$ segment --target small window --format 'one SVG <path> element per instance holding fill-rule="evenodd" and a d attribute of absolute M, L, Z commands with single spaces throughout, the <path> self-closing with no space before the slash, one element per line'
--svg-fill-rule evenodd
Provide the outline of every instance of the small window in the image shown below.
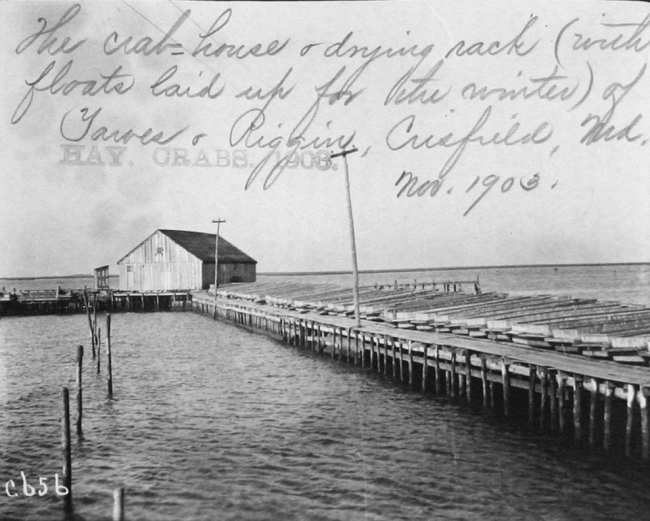
<path fill-rule="evenodd" d="M 131 265 L 127 266 L 127 272 L 132 272 L 133 270 L 133 266 L 129 266 Z"/>
<path fill-rule="evenodd" d="M 156 255 L 162 255 L 163 253 L 163 247 L 158 247 L 156 253 Z"/>

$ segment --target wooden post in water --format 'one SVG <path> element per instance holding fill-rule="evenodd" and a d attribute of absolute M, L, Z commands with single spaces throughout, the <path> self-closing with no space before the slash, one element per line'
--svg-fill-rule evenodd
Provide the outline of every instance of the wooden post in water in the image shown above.
<path fill-rule="evenodd" d="M 359 366 L 360 364 L 360 350 L 359 335 L 360 337 L 359 331 L 355 329 L 355 355 L 354 353 L 355 361 L 355 366 Z"/>
<path fill-rule="evenodd" d="M 608 451 L 610 447 L 611 435 L 611 420 L 612 398 L 614 387 L 609 381 L 604 381 L 605 389 L 604 412 L 603 418 L 604 424 L 604 429 L 603 446 L 604 450 Z"/>
<path fill-rule="evenodd" d="M 422 383 L 421 390 L 424 394 L 427 390 L 428 380 L 428 348 L 429 346 L 425 344 L 423 348 L 423 356 L 422 379 Z"/>
<path fill-rule="evenodd" d="M 374 368 L 374 336 L 370 336 L 370 362 L 370 366 L 371 372 Z"/>
<path fill-rule="evenodd" d="M 596 413 L 598 396 L 599 384 L 598 380 L 592 377 L 590 388 L 590 399 L 589 422 L 589 443 L 591 447 L 595 446 L 595 435 Z"/>
<path fill-rule="evenodd" d="M 409 385 L 412 389 L 414 387 L 413 360 L 413 356 L 412 341 L 408 340 L 408 353 L 409 359 L 408 359 L 409 381 Z"/>
<path fill-rule="evenodd" d="M 83 408 L 82 385 L 82 375 L 83 351 L 83 346 L 79 345 L 77 349 L 77 376 L 76 380 L 77 388 L 77 414 L 76 431 L 78 436 L 82 436 L 82 424 Z"/>
<path fill-rule="evenodd" d="M 459 371 L 457 375 L 458 381 L 458 397 L 460 398 L 464 398 L 465 396 L 465 378 L 463 373 Z"/>
<path fill-rule="evenodd" d="M 343 356 L 343 332 L 342 328 L 334 327 L 333 330 L 333 341 L 335 345 L 338 345 L 338 359 L 339 363 L 342 360 Z M 336 339 L 338 336 L 338 344 L 336 343 Z"/>
<path fill-rule="evenodd" d="M 450 348 L 451 359 L 450 362 L 451 366 L 450 371 L 450 395 L 452 398 L 456 397 L 456 353 L 454 348 Z"/>
<path fill-rule="evenodd" d="M 560 371 L 558 374 L 558 400 L 559 408 L 558 413 L 559 425 L 559 429 L 560 433 L 564 433 L 565 427 L 565 391 L 566 375 Z"/>
<path fill-rule="evenodd" d="M 352 363 L 351 362 L 352 356 L 352 333 L 353 329 L 352 327 L 348 327 L 347 332 L 347 352 L 346 350 L 348 364 Z"/>
<path fill-rule="evenodd" d="M 441 395 L 442 391 L 441 372 L 439 358 L 439 348 L 438 344 L 435 344 L 434 349 L 434 363 L 435 385 L 435 391 L 437 395 Z"/>
<path fill-rule="evenodd" d="M 636 395 L 635 390 L 635 386 L 631 384 L 626 384 L 627 394 L 627 415 L 626 422 L 625 445 L 625 449 L 626 455 L 629 459 L 631 456 L 631 445 L 632 439 L 633 423 L 634 403 Z"/>
<path fill-rule="evenodd" d="M 93 329 L 92 333 L 96 335 L 97 325 L 97 295 L 95 292 L 93 295 Z"/>
<path fill-rule="evenodd" d="M 313 333 L 313 337 L 312 350 L 318 353 L 320 353 L 320 344 L 321 340 L 320 335 L 320 331 L 321 325 L 319 324 L 314 324 L 313 328 L 312 329 Z"/>
<path fill-rule="evenodd" d="M 62 428 L 62 440 L 63 462 L 62 476 L 63 484 L 67 489 L 68 493 L 64 498 L 66 510 L 71 510 L 72 506 L 72 477 L 71 454 L 70 416 L 69 403 L 69 390 L 65 386 L 62 391 L 63 405 Z"/>
<path fill-rule="evenodd" d="M 99 374 L 101 370 L 101 328 L 97 328 L 97 337 L 98 345 L 97 354 L 96 361 L 97 359 L 96 370 L 97 374 Z"/>
<path fill-rule="evenodd" d="M 84 290 L 83 296 L 84 306 L 85 308 L 91 336 L 91 343 L 92 347 L 91 349 L 93 358 L 95 357 L 96 327 L 93 323 L 90 310 L 88 296 L 86 291 Z"/>
<path fill-rule="evenodd" d="M 380 339 L 376 335 L 371 338 L 371 349 L 375 350 L 375 367 L 378 374 L 381 373 L 381 358 Z M 376 348 L 375 346 L 376 343 Z"/>
<path fill-rule="evenodd" d="M 504 415 L 509 417 L 510 411 L 510 378 L 508 364 L 505 358 L 502 361 L 502 378 L 504 410 Z"/>
<path fill-rule="evenodd" d="M 384 376 L 388 376 L 388 346 L 389 344 L 387 335 L 383 335 L 384 347 L 384 370 L 383 372 Z"/>
<path fill-rule="evenodd" d="M 114 490 L 113 494 L 114 496 L 113 521 L 125 521 L 124 503 L 125 497 L 125 492 L 124 488 L 119 488 Z"/>
<path fill-rule="evenodd" d="M 545 367 L 542 368 L 541 383 L 541 394 L 540 417 L 540 429 L 544 428 L 546 412 L 547 407 L 546 406 L 548 395 L 548 369 Z"/>
<path fill-rule="evenodd" d="M 489 385 L 490 403 L 490 407 L 493 408 L 496 406 L 496 392 L 494 382 L 495 381 L 489 380 Z"/>
<path fill-rule="evenodd" d="M 641 423 L 642 447 L 642 458 L 645 462 L 649 459 L 650 453 L 650 440 L 649 423 L 647 407 L 647 394 L 648 388 L 641 386 L 641 387 L 638 393 L 638 402 L 640 407 Z"/>
<path fill-rule="evenodd" d="M 449 369 L 448 370 L 444 372 L 445 376 L 445 381 L 446 395 L 451 397 L 452 395 L 452 389 L 453 385 L 452 380 L 451 363 L 452 355 L 451 349 L 449 350 L 450 360 L 448 365 Z"/>
<path fill-rule="evenodd" d="M 556 430 L 557 426 L 557 376 L 555 371 L 551 371 L 549 375 L 550 391 L 550 424 L 552 431 Z"/>
<path fill-rule="evenodd" d="M 109 312 L 106 318 L 106 328 L 107 330 L 106 335 L 107 357 L 108 381 L 108 392 L 109 398 L 113 396 L 112 366 L 112 362 L 111 341 L 110 332 L 111 316 Z"/>
<path fill-rule="evenodd" d="M 481 356 L 481 371 L 482 389 L 483 407 L 487 407 L 489 402 L 488 395 L 488 386 L 487 367 L 487 363 L 485 357 Z"/>
<path fill-rule="evenodd" d="M 391 341 L 392 361 L 392 370 L 393 378 L 396 378 L 396 373 L 397 367 L 396 360 L 395 339 L 394 337 L 391 337 Z"/>
<path fill-rule="evenodd" d="M 366 365 L 366 336 L 361 331 L 361 340 L 360 345 L 361 365 L 361 369 L 365 369 Z"/>
<path fill-rule="evenodd" d="M 580 441 L 582 436 L 582 422 L 581 418 L 582 414 L 582 407 L 581 403 L 582 393 L 583 376 L 578 374 L 574 374 L 574 407 L 573 411 L 574 421 L 574 437 L 576 441 Z"/>
<path fill-rule="evenodd" d="M 465 365 L 466 373 L 465 377 L 466 383 L 466 396 L 468 404 L 471 404 L 472 395 L 471 376 L 471 351 L 466 349 L 465 356 Z"/>
<path fill-rule="evenodd" d="M 404 353 L 402 350 L 404 346 L 405 345 L 400 342 L 396 345 L 399 350 L 399 378 L 402 383 L 404 380 Z"/>
<path fill-rule="evenodd" d="M 528 398 L 528 415 L 529 423 L 531 426 L 534 422 L 534 402 L 536 379 L 536 375 L 537 369 L 535 365 L 529 365 L 529 375 Z M 542 410 L 542 416 L 543 414 L 543 408 Z"/>

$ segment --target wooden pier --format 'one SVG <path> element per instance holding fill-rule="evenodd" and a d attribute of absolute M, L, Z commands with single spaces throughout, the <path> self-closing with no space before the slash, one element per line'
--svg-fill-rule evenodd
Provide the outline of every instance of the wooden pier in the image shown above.
<path fill-rule="evenodd" d="M 80 313 L 85 313 L 88 306 L 94 311 L 128 312 L 141 311 L 160 311 L 176 309 L 190 309 L 191 295 L 190 291 L 132 292 L 115 290 L 97 291 L 84 289 L 68 290 L 58 288 L 54 290 L 46 290 L 0 291 L 0 316 L 17 315 L 34 315 Z"/>
<path fill-rule="evenodd" d="M 623 447 L 628 456 L 640 455 L 646 461 L 650 456 L 650 432 L 647 403 L 650 392 L 650 372 L 645 320 L 650 319 L 650 312 L 643 307 L 551 296 L 511 297 L 501 293 L 453 293 L 424 288 L 361 288 L 362 326 L 354 327 L 351 290 L 325 284 L 279 283 L 255 283 L 220 288 L 217 299 L 203 292 L 193 294 L 192 307 L 197 312 L 271 335 L 293 345 L 330 356 L 394 378 L 418 390 L 449 396 L 465 403 L 497 408 L 506 416 L 512 414 L 514 402 L 527 413 L 529 422 L 607 450 L 615 446 Z M 614 436 L 619 430 L 626 433 L 621 440 Z"/>

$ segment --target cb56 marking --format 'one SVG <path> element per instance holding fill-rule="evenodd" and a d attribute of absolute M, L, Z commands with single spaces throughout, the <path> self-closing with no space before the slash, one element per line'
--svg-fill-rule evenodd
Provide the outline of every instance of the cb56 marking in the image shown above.
<path fill-rule="evenodd" d="M 65 496 L 69 494 L 68 488 L 61 484 L 58 472 L 54 474 L 54 485 L 47 486 L 48 477 L 38 477 L 38 485 L 32 480 L 33 485 L 29 483 L 28 479 L 23 471 L 20 471 L 20 479 L 17 484 L 13 478 L 5 482 L 5 492 L 6 496 L 13 498 L 21 496 L 25 497 L 40 496 L 41 497 L 53 492 L 59 496 Z"/>

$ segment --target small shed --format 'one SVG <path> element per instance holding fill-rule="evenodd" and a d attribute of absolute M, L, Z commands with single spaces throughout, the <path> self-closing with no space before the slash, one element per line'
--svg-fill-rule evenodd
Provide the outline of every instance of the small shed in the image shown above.
<path fill-rule="evenodd" d="M 95 290 L 106 290 L 110 289 L 109 278 L 109 266 L 108 265 L 99 267 L 94 270 L 95 282 Z"/>
<path fill-rule="evenodd" d="M 157 230 L 117 262 L 119 270 L 120 290 L 148 291 L 206 289 L 214 283 L 216 234 L 176 230 Z M 257 261 L 220 236 L 219 241 L 219 284 L 234 282 L 254 282 L 256 278 L 256 267 Z"/>

